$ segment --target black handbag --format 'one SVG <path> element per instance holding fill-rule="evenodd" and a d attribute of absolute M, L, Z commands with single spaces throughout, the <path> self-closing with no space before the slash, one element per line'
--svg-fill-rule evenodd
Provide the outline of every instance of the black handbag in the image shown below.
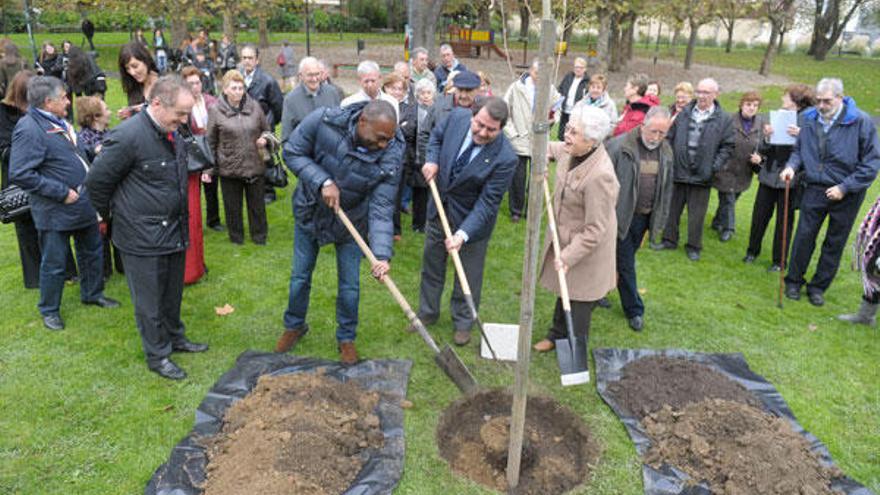
<path fill-rule="evenodd" d="M 16 185 L 11 185 L 6 188 L 0 190 L 0 222 L 5 224 L 10 223 L 22 216 L 30 213 L 29 194 Z"/>
<path fill-rule="evenodd" d="M 208 145 L 204 135 L 190 135 L 185 138 L 187 146 L 187 168 L 190 173 L 197 172 L 215 167 L 213 152 Z"/>

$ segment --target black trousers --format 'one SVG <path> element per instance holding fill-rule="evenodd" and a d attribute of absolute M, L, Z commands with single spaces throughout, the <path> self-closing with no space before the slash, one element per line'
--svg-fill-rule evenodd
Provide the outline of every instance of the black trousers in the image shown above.
<path fill-rule="evenodd" d="M 509 209 L 511 216 L 516 216 L 520 217 L 524 216 L 526 204 L 527 183 L 530 160 L 530 156 L 518 156 L 518 163 L 510 186 L 508 199 L 509 203 Z"/>
<path fill-rule="evenodd" d="M 125 273 L 134 307 L 136 324 L 141 337 L 143 349 L 148 364 L 153 364 L 171 355 L 173 343 L 184 339 L 185 328 L 180 318 L 185 265 L 185 250 L 175 253 L 157 256 L 140 256 L 124 253 L 122 255 L 126 269 Z"/>
<path fill-rule="evenodd" d="M 439 318 L 441 298 L 444 288 L 447 269 L 447 251 L 445 245 L 445 237 L 439 219 L 427 223 L 422 265 L 419 299 L 420 303 L 418 313 L 419 317 L 427 324 L 433 323 Z M 485 259 L 489 240 L 485 239 L 475 242 L 466 242 L 459 251 L 463 267 L 471 289 L 475 306 L 479 309 Z M 452 322 L 456 331 L 462 330 L 469 331 L 473 324 L 473 318 L 456 275 L 450 303 Z"/>
<path fill-rule="evenodd" d="M 412 229 L 415 231 L 420 231 L 424 233 L 427 214 L 427 208 L 429 192 L 426 187 L 412 186 Z"/>
<path fill-rule="evenodd" d="M 107 226 L 106 235 L 102 236 L 103 256 L 103 276 L 106 280 L 112 275 L 114 263 L 118 273 L 124 273 L 124 268 L 120 253 L 116 247 L 112 245 L 111 239 L 112 233 L 112 220 L 106 220 Z"/>
<path fill-rule="evenodd" d="M 395 208 L 393 216 L 393 235 L 401 235 L 401 215 L 403 194 L 406 187 L 406 182 L 402 177 L 399 182 L 395 200 Z"/>
<path fill-rule="evenodd" d="M 806 284 L 808 292 L 825 292 L 831 284 L 836 274 L 846 242 L 865 196 L 865 191 L 848 193 L 839 201 L 832 201 L 825 196 L 826 187 L 809 185 L 805 190 L 800 209 L 801 213 L 792 246 L 791 259 L 785 280 L 786 284 L 801 287 L 805 282 L 804 276 L 815 247 L 820 228 L 827 217 L 828 223 L 826 234 L 813 278 Z"/>
<path fill-rule="evenodd" d="M 787 244 L 785 256 L 783 256 L 782 249 L 783 215 L 785 203 L 785 189 L 776 189 L 760 183 L 753 208 L 749 242 L 747 253 L 757 258 L 760 254 L 765 233 L 775 208 L 776 214 L 775 228 L 772 246 L 772 263 L 781 266 L 787 258 L 791 243 L 794 234 L 793 229 L 795 212 L 793 208 L 793 193 L 789 195 L 787 231 Z"/>
<path fill-rule="evenodd" d="M 687 204 L 688 216 L 688 240 L 686 247 L 699 251 L 702 247 L 703 226 L 710 196 L 711 187 L 674 182 L 669 218 L 664 233 L 663 240 L 677 245 L 679 238 L 679 224 L 682 213 Z"/>
<path fill-rule="evenodd" d="M 589 331 L 591 324 L 591 315 L 593 310 L 597 303 L 594 301 L 574 301 L 570 301 L 573 326 L 575 336 L 579 339 L 583 339 L 588 348 Z M 547 339 L 552 341 L 568 337 L 563 307 L 561 298 L 557 298 L 553 316 L 553 323 L 547 334 Z"/>
<path fill-rule="evenodd" d="M 244 240 L 244 228 L 242 214 L 242 200 L 246 200 L 250 237 L 255 244 L 266 244 L 268 229 L 265 207 L 264 195 L 265 179 L 261 176 L 252 181 L 247 181 L 242 179 L 222 177 L 220 178 L 226 222 L 230 241 L 237 244 L 242 244 Z"/>
<path fill-rule="evenodd" d="M 209 227 L 220 225 L 219 208 L 218 183 L 219 179 L 215 176 L 210 183 L 203 182 L 204 193 L 206 206 L 206 225 Z"/>
<path fill-rule="evenodd" d="M 735 232 L 735 204 L 741 193 L 723 192 L 718 190 L 718 205 L 712 223 L 712 228 L 720 232 L 728 231 Z"/>
<path fill-rule="evenodd" d="M 565 128 L 570 118 L 570 113 L 561 112 L 557 136 L 559 141 L 564 141 Z"/>

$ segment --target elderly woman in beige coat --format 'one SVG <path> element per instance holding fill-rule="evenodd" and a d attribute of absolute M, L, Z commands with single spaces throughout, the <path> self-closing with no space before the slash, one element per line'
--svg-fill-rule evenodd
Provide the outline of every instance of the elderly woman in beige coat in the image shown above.
<path fill-rule="evenodd" d="M 550 143 L 548 154 L 557 161 L 553 210 L 556 220 L 560 239 L 561 259 L 555 259 L 548 230 L 545 243 L 544 261 L 540 277 L 540 284 L 555 294 L 560 294 L 556 270 L 561 269 L 566 272 L 575 335 L 587 342 L 592 310 L 598 301 L 616 286 L 616 252 L 617 222 L 615 209 L 619 188 L 613 165 L 602 143 L 609 130 L 610 122 L 607 113 L 597 107 L 581 106 L 573 111 L 565 130 L 564 143 Z M 535 344 L 534 349 L 539 352 L 547 352 L 555 347 L 555 340 L 568 337 L 561 298 L 557 297 L 552 326 L 544 339 Z"/>

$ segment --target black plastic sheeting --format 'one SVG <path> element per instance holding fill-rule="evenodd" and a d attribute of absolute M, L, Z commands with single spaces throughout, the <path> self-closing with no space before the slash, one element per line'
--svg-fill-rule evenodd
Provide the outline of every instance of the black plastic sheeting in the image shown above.
<path fill-rule="evenodd" d="M 206 452 L 196 439 L 213 436 L 221 430 L 224 414 L 230 405 L 248 395 L 256 384 L 259 376 L 266 374 L 280 375 L 321 370 L 328 376 L 342 381 L 355 380 L 366 390 L 380 392 L 377 412 L 384 437 L 384 444 L 381 450 L 367 451 L 368 459 L 350 488 L 342 495 L 371 495 L 390 494 L 398 483 L 403 471 L 405 445 L 404 440 L 404 417 L 401 401 L 405 398 L 411 361 L 397 360 L 369 360 L 347 367 L 333 361 L 283 354 L 246 351 L 238 357 L 234 367 L 224 374 L 209 391 L 197 410 L 195 424 L 191 432 L 172 449 L 169 460 L 156 470 L 144 491 L 145 495 L 197 495 L 204 492 L 197 487 L 204 483 L 207 463 Z"/>
<path fill-rule="evenodd" d="M 779 392 L 765 379 L 751 370 L 742 354 L 706 354 L 677 349 L 662 350 L 597 348 L 593 350 L 596 370 L 597 388 L 600 395 L 623 423 L 640 456 L 644 455 L 650 447 L 650 442 L 641 426 L 639 419 L 631 415 L 616 403 L 607 390 L 608 385 L 622 378 L 622 368 L 628 364 L 645 357 L 658 356 L 673 358 L 681 358 L 706 365 L 745 387 L 760 400 L 765 411 L 788 420 L 794 430 L 809 441 L 812 451 L 816 453 L 824 465 L 831 467 L 834 463 L 826 447 L 814 436 L 800 426 Z M 645 495 L 707 495 L 712 493 L 705 483 L 688 486 L 689 475 L 665 463 L 657 470 L 643 463 L 643 482 Z M 850 478 L 833 479 L 831 488 L 848 495 L 873 495 L 873 492 Z"/>

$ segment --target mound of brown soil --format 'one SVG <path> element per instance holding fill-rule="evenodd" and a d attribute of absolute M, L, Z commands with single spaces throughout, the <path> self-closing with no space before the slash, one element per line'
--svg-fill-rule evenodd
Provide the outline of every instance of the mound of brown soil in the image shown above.
<path fill-rule="evenodd" d="M 829 488 L 831 479 L 842 476 L 839 470 L 822 466 L 804 438 L 793 430 L 788 421 L 742 403 L 717 399 L 710 399 L 685 406 L 680 412 L 668 406 L 642 419 L 642 424 L 653 444 L 645 457 L 645 462 L 657 469 L 664 463 L 674 466 L 688 474 L 694 482 L 706 481 L 713 493 L 732 495 L 760 494 L 765 495 L 814 495 L 835 493 Z"/>
<path fill-rule="evenodd" d="M 365 461 L 368 449 L 381 448 L 383 440 L 379 419 L 374 413 L 379 398 L 377 393 L 365 391 L 352 381 L 344 383 L 327 376 L 305 373 L 275 376 L 262 375 L 251 394 L 231 406 L 225 416 L 223 429 L 206 446 L 208 453 L 207 478 L 204 495 L 287 495 L 291 494 L 336 495 L 345 491 L 356 477 Z"/>
<path fill-rule="evenodd" d="M 519 486 L 511 493 L 542 495 L 561 494 L 584 482 L 593 464 L 598 457 L 598 449 L 585 425 L 574 413 L 551 398 L 529 397 L 527 405 L 527 416 Z M 453 470 L 481 484 L 500 491 L 507 491 L 506 471 L 512 398 L 509 392 L 501 390 L 488 390 L 458 400 L 443 412 L 437 431 L 437 440 L 441 456 L 448 462 Z"/>
<path fill-rule="evenodd" d="M 636 417 L 641 418 L 668 405 L 675 409 L 709 398 L 725 399 L 759 407 L 760 403 L 752 394 L 741 385 L 722 374 L 705 365 L 682 359 L 662 357 L 646 357 L 626 365 L 622 370 L 621 379 L 608 385 L 607 391 L 623 408 Z"/>

